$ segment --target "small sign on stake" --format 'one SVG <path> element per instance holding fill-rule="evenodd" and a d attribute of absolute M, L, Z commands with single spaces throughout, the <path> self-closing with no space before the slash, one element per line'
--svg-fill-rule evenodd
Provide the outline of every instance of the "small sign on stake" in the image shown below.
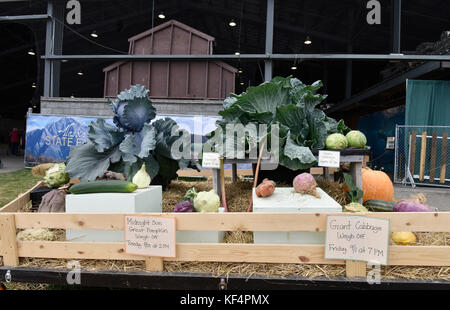
<path fill-rule="evenodd" d="M 388 260 L 389 240 L 390 235 L 389 228 L 389 219 L 383 219 L 361 216 L 329 215 L 327 219 L 325 251 L 325 259 L 349 260 L 370 262 L 382 265 L 387 265 Z"/>
<path fill-rule="evenodd" d="M 202 167 L 205 168 L 211 168 L 220 169 L 220 155 L 219 153 L 211 152 L 205 152 L 204 154 L 203 152 L 202 163 Z"/>
<path fill-rule="evenodd" d="M 169 257 L 176 257 L 176 229 L 175 218 L 143 216 L 133 216 L 125 215 L 125 253 L 146 256 Z"/>
<path fill-rule="evenodd" d="M 318 166 L 322 167 L 339 168 L 340 166 L 340 152 L 338 151 L 329 151 L 319 150 Z"/>

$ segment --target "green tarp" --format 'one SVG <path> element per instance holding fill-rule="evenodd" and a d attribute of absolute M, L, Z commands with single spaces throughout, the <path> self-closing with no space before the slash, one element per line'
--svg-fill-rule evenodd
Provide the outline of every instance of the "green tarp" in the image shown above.
<path fill-rule="evenodd" d="M 403 150 L 405 161 L 410 151 L 408 139 L 411 139 L 412 130 L 416 130 L 416 152 L 413 154 L 415 162 L 413 170 L 415 178 L 418 183 L 428 183 L 427 177 L 430 175 L 432 155 L 434 159 L 434 184 L 443 185 L 439 180 L 442 171 L 442 166 L 446 165 L 445 176 L 446 181 L 445 185 L 449 185 L 450 171 L 450 140 L 448 140 L 446 150 L 443 149 L 443 141 L 442 137 L 445 132 L 450 136 L 450 127 L 440 127 L 441 126 L 450 126 L 450 81 L 420 80 L 407 80 L 406 94 L 405 123 L 409 127 L 403 134 L 406 148 Z M 422 141 L 421 136 L 425 131 L 427 136 L 426 143 L 426 155 L 424 169 L 425 180 L 421 181 L 417 180 L 420 172 L 420 158 L 422 150 L 421 143 Z M 437 134 L 436 144 L 433 149 L 431 136 Z M 436 126 L 438 127 L 427 127 L 429 126 Z"/>
<path fill-rule="evenodd" d="M 406 97 L 405 122 L 406 125 L 417 126 L 450 126 L 450 81 L 420 80 L 407 80 Z"/>

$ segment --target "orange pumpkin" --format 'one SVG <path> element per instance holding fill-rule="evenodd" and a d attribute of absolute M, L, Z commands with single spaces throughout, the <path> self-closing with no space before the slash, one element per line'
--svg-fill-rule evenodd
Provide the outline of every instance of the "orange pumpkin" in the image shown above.
<path fill-rule="evenodd" d="M 375 199 L 389 201 L 393 201 L 394 197 L 394 189 L 393 184 L 389 177 L 385 172 L 381 171 L 373 170 L 369 168 L 362 168 L 362 178 L 363 202 L 370 199 Z"/>
<path fill-rule="evenodd" d="M 362 170 L 362 182 L 363 198 L 363 202 L 370 199 L 375 199 L 389 201 L 393 201 L 394 195 L 394 189 L 393 184 L 390 179 L 388 175 L 382 171 L 373 170 L 365 166 Z M 342 186 L 344 191 L 349 192 L 350 190 L 345 181 Z"/>

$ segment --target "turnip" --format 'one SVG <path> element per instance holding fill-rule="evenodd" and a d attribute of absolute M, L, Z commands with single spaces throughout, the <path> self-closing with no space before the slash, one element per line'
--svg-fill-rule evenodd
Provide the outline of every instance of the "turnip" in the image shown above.
<path fill-rule="evenodd" d="M 311 174 L 307 173 L 303 173 L 296 176 L 293 181 L 293 185 L 295 192 L 297 192 L 303 194 L 307 194 L 320 198 L 316 190 L 317 184 L 314 178 Z"/>
<path fill-rule="evenodd" d="M 394 207 L 393 210 L 395 212 L 430 212 L 432 211 L 429 206 L 420 203 L 416 201 L 404 200 L 400 200 L 402 201 L 397 202 Z"/>

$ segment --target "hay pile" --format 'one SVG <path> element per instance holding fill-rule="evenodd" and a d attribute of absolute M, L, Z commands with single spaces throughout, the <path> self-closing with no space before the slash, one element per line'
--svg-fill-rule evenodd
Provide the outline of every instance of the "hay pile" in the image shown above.
<path fill-rule="evenodd" d="M 345 276 L 345 265 L 339 265 L 276 264 L 245 263 L 164 262 L 164 272 L 180 272 L 207 273 L 216 276 L 227 276 L 231 274 L 245 275 L 249 277 L 255 274 L 277 276 L 325 277 L 330 278 Z M 450 267 L 425 267 L 383 266 L 381 270 L 383 279 L 391 278 L 438 280 L 450 280 Z M 240 181 L 233 184 L 227 178 L 226 190 L 228 206 L 231 212 L 242 212 L 246 210 L 251 197 L 252 181 Z M 172 212 L 173 208 L 183 197 L 187 189 L 195 186 L 198 191 L 210 190 L 212 186 L 211 179 L 207 182 L 189 182 L 175 181 L 171 183 L 167 191 L 163 192 L 163 212 Z M 81 268 L 87 270 L 143 271 L 145 270 L 145 261 L 80 260 Z M 450 246 L 450 233 L 417 233 L 417 245 Z M 23 258 L 19 261 L 22 267 L 54 268 L 66 269 L 69 260 L 45 259 L 35 259 Z M 342 205 L 348 203 L 348 197 L 342 189 L 340 184 L 319 178 L 317 182 L 321 188 Z M 253 243 L 253 232 L 232 232 L 225 235 L 224 242 L 229 243 Z M 64 240 L 64 231 L 57 231 L 58 240 Z M 291 186 L 286 184 L 276 186 Z"/>

